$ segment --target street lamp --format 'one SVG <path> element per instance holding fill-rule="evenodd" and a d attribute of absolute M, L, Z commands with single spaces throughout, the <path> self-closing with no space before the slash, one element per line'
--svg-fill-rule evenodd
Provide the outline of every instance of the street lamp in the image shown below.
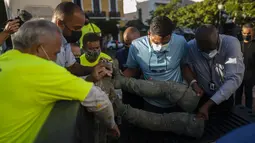
<path fill-rule="evenodd" d="M 218 28 L 218 29 L 220 33 L 221 20 L 221 16 L 222 14 L 221 13 L 224 7 L 223 4 L 218 4 L 219 16 L 219 20 L 218 25 L 219 23 Z"/>
<path fill-rule="evenodd" d="M 221 4 L 218 4 L 218 9 L 221 10 L 225 7 Z"/>

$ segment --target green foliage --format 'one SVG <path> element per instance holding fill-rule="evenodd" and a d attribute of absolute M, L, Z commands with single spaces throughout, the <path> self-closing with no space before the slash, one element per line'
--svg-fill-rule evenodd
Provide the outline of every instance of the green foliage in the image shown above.
<path fill-rule="evenodd" d="M 180 5 L 181 0 L 172 0 L 170 3 L 164 6 L 160 6 L 152 13 L 152 17 L 157 16 L 168 16 L 172 21 L 176 23 L 177 27 L 182 27 L 195 28 L 202 24 L 217 24 L 219 19 L 219 15 L 218 4 L 221 4 L 220 3 L 224 5 L 224 9 L 230 16 L 235 17 L 236 23 L 241 24 L 250 21 L 250 18 L 255 17 L 255 4 L 254 0 L 204 0 L 203 2 L 199 2 L 195 3 L 185 6 Z"/>

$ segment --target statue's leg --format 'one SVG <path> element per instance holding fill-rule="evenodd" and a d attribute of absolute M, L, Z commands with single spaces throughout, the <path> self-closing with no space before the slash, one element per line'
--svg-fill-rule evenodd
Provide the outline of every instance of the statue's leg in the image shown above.
<path fill-rule="evenodd" d="M 134 78 L 130 78 L 124 77 L 120 70 L 119 69 L 118 61 L 115 59 L 113 62 L 113 74 L 114 78 L 113 82 L 115 88 L 124 90 L 136 95 L 140 96 L 149 97 L 166 97 L 170 102 L 178 104 L 184 111 L 190 112 L 194 111 L 197 106 L 200 99 L 193 90 L 186 85 L 181 83 L 179 83 L 172 81 L 154 81 L 142 80 L 138 80 Z"/>
<path fill-rule="evenodd" d="M 123 104 L 121 102 L 118 98 L 114 103 L 115 106 L 119 115 L 130 123 L 134 124 L 140 127 L 149 129 L 155 131 L 170 131 L 177 134 L 182 135 L 184 135 L 198 138 L 202 136 L 203 135 L 204 127 L 204 121 L 199 119 L 196 119 L 194 114 L 175 112 L 177 113 L 159 114 L 145 111 L 133 108 L 131 106 Z"/>
<path fill-rule="evenodd" d="M 117 75 L 114 79 L 114 83 L 115 87 L 118 87 L 133 94 L 135 94 L 139 96 L 150 97 L 166 97 L 169 101 L 173 103 L 177 103 L 182 109 L 186 111 L 191 112 L 196 108 L 198 103 L 200 99 L 193 90 L 186 85 L 181 83 L 179 83 L 172 81 L 158 81 L 140 80 L 133 78 L 129 78 L 119 75 Z"/>

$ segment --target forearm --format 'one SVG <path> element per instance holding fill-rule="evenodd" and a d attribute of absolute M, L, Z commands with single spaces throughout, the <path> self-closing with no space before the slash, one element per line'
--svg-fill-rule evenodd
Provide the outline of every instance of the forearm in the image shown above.
<path fill-rule="evenodd" d="M 1 32 L 0 35 L 0 45 L 1 45 L 6 41 L 4 40 L 8 39 L 9 35 L 10 36 L 9 34 L 5 32 Z"/>
<path fill-rule="evenodd" d="M 123 73 L 125 77 L 133 77 L 137 75 L 139 70 L 136 68 L 127 68 Z"/>
<path fill-rule="evenodd" d="M 88 111 L 93 112 L 98 119 L 105 124 L 108 128 L 112 128 L 115 124 L 114 117 L 114 113 L 112 105 L 108 97 L 105 92 L 102 91 L 99 87 L 93 86 L 86 98 L 81 104 L 86 107 L 87 107 Z"/>
<path fill-rule="evenodd" d="M 107 107 L 103 109 L 96 112 L 94 112 L 95 116 L 104 124 L 109 128 L 110 128 L 110 129 L 114 127 L 114 125 L 116 125 L 114 118 L 114 113 L 112 104 L 111 103 L 107 106 L 105 106 Z"/>
<path fill-rule="evenodd" d="M 226 80 L 224 83 L 219 89 L 211 98 L 211 100 L 215 102 L 218 105 L 224 101 L 229 99 L 235 92 L 240 85 L 238 81 L 237 83 L 235 79 L 228 79 L 230 80 Z"/>
<path fill-rule="evenodd" d="M 182 68 L 182 73 L 184 78 L 188 83 L 189 85 L 191 81 L 195 79 L 195 75 L 188 65 L 183 65 Z"/>
<path fill-rule="evenodd" d="M 91 73 L 93 69 L 93 67 L 89 67 L 83 66 L 77 63 L 75 63 L 75 64 L 67 68 L 67 70 L 71 72 L 73 74 L 77 76 L 86 76 L 90 74 L 91 74 Z"/>

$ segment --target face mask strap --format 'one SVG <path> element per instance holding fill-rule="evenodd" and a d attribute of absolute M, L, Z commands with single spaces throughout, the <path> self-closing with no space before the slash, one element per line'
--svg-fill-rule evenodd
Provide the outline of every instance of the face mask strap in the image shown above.
<path fill-rule="evenodd" d="M 44 49 L 42 45 L 39 47 L 41 47 L 48 60 L 50 60 L 50 59 L 47 53 Z"/>
<path fill-rule="evenodd" d="M 71 31 L 74 31 L 72 30 L 68 27 L 64 21 L 62 21 L 65 27 L 66 28 Z"/>

